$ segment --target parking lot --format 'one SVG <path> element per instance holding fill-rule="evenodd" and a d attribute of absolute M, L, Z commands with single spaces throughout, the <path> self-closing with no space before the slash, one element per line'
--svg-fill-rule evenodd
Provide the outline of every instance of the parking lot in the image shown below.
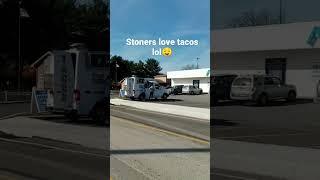
<path fill-rule="evenodd" d="M 320 142 L 319 138 L 320 134 L 320 104 L 316 104 L 308 100 L 298 100 L 294 103 L 289 103 L 281 101 L 270 103 L 268 106 L 260 107 L 253 104 L 241 104 L 234 102 L 225 102 L 211 109 L 212 137 L 215 138 L 243 141 L 271 144 L 306 147 L 316 148 L 320 148 Z"/>
<path fill-rule="evenodd" d="M 167 100 L 162 100 L 158 102 L 166 104 L 171 104 L 178 105 L 195 107 L 204 108 L 209 108 L 210 106 L 210 95 L 208 94 L 203 94 L 199 95 L 170 95 Z"/>
<path fill-rule="evenodd" d="M 156 99 L 149 100 L 147 101 L 151 102 L 167 104 L 179 105 L 183 106 L 187 106 L 203 108 L 209 108 L 210 106 L 210 96 L 209 94 L 193 95 L 182 94 L 176 95 L 171 94 L 166 100 L 159 99 L 155 100 Z M 118 98 L 119 96 L 119 91 L 111 91 L 110 96 L 110 98 Z"/>

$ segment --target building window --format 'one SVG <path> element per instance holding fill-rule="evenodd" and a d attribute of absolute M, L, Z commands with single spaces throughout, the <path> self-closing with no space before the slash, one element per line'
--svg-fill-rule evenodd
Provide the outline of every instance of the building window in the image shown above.
<path fill-rule="evenodd" d="M 200 80 L 193 80 L 193 86 L 194 86 L 198 88 L 199 88 L 200 84 Z"/>
<path fill-rule="evenodd" d="M 273 76 L 279 78 L 282 83 L 284 83 L 286 80 L 286 58 L 272 58 L 270 59 L 266 59 L 265 64 L 265 70 L 267 75 Z"/>

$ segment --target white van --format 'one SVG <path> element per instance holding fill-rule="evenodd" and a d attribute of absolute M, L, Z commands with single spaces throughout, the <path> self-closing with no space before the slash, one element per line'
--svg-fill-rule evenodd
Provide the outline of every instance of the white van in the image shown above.
<path fill-rule="evenodd" d="M 131 98 L 129 99 L 135 100 L 133 99 L 138 99 L 143 101 L 147 99 L 166 99 L 169 95 L 169 94 L 166 88 L 162 86 L 152 78 L 142 78 L 133 76 L 124 79 L 123 85 L 120 91 L 122 97 Z"/>

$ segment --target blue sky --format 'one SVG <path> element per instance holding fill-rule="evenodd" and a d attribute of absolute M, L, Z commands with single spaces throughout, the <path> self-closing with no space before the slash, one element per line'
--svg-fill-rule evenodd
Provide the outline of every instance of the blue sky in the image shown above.
<path fill-rule="evenodd" d="M 142 60 L 149 58 L 154 58 L 158 60 L 163 68 L 163 72 L 174 70 L 179 70 L 184 66 L 190 64 L 196 64 L 196 57 L 200 58 L 199 63 L 200 68 L 210 67 L 210 0 L 200 0 L 202 1 L 189 0 L 111 0 L 111 55 L 119 55 L 126 59 L 135 61 Z M 172 57 L 152 56 L 152 47 L 157 48 L 157 46 L 149 46 L 145 47 L 141 46 L 125 46 L 126 38 L 143 39 L 158 39 L 159 37 L 163 39 L 178 39 L 199 40 L 199 46 L 172 46 L 173 53 Z"/>

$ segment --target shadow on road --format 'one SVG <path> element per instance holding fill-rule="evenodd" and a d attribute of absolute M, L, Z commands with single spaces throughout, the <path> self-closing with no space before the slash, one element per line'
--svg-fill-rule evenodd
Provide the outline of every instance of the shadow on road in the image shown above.
<path fill-rule="evenodd" d="M 210 121 L 210 125 L 211 127 L 220 126 L 235 126 L 239 124 L 237 123 L 235 123 L 227 120 L 219 119 L 211 119 Z"/>
<path fill-rule="evenodd" d="M 264 107 L 281 106 L 289 106 L 301 104 L 306 104 L 313 103 L 313 100 L 311 99 L 297 99 L 297 100 L 293 102 L 289 102 L 285 100 L 281 100 L 269 101 L 267 105 L 263 106 L 261 106 L 254 102 L 246 101 L 227 101 L 219 102 L 213 106 L 212 105 L 213 109 L 215 106 L 238 106 L 243 105 L 241 106 L 256 107 Z"/>
<path fill-rule="evenodd" d="M 81 126 L 101 127 L 107 128 L 108 127 L 110 127 L 110 125 L 106 124 L 99 123 L 94 121 L 91 119 L 86 117 L 82 117 L 75 121 L 76 120 L 71 120 L 67 119 L 63 116 L 55 116 L 51 117 L 37 117 L 37 119 L 46 120 L 51 122 L 60 123 L 76 125 Z"/>
<path fill-rule="evenodd" d="M 171 102 L 184 101 L 180 99 L 150 99 L 152 100 L 148 100 L 146 101 L 153 102 Z"/>

